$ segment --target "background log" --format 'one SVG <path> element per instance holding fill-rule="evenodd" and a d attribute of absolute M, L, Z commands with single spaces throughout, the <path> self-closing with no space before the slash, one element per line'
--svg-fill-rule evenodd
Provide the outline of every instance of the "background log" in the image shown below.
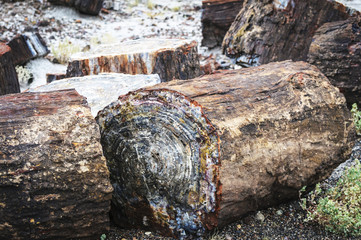
<path fill-rule="evenodd" d="M 191 80 L 163 83 L 145 90 L 136 91 L 121 97 L 98 114 L 97 118 L 101 131 L 101 141 L 110 171 L 111 181 L 115 189 L 112 212 L 114 219 L 122 226 L 129 226 L 156 229 L 167 235 L 196 234 L 200 235 L 205 230 L 226 224 L 249 212 L 298 197 L 298 191 L 302 186 L 313 184 L 328 176 L 334 167 L 344 160 L 350 152 L 353 139 L 355 133 L 350 115 L 342 95 L 317 68 L 303 62 L 286 61 L 247 69 L 228 71 Z"/>
<path fill-rule="evenodd" d="M 333 85 L 338 87 L 345 96 L 350 109 L 352 104 L 357 103 L 360 107 L 361 103 L 361 21 L 361 17 L 358 18 L 352 18 L 347 20 L 324 24 L 315 34 L 308 54 L 308 61 L 312 64 L 316 65 L 328 78 Z"/>
<path fill-rule="evenodd" d="M 143 40 L 129 41 L 124 43 L 101 46 L 90 53 L 86 53 L 73 56 L 71 61 L 68 66 L 67 75 L 69 77 L 92 75 L 105 72 L 112 72 L 132 74 L 158 74 L 162 81 L 168 81 L 174 79 L 190 79 L 201 75 L 200 69 L 197 45 L 196 41 L 190 42 L 185 40 L 173 39 L 141 39 Z"/>
<path fill-rule="evenodd" d="M 99 140 L 99 129 L 91 114 L 85 98 L 80 96 L 75 90 L 47 93 L 32 93 L 12 94 L 0 97 L 0 226 L 2 239 L 77 239 L 81 238 L 98 239 L 109 227 L 109 212 L 112 187 L 109 182 L 109 175 Z"/>
<path fill-rule="evenodd" d="M 3 95 L 11 93 L 18 93 L 20 92 L 20 88 L 15 67 L 13 63 L 11 52 L 11 48 L 5 44 L 4 44 L 0 42 L 0 95 Z"/>
<path fill-rule="evenodd" d="M 70 6 L 68 7 L 73 7 L 82 13 L 83 13 L 91 15 L 98 15 L 103 5 L 104 0 L 48 0 L 48 2 L 53 3 L 51 4 Z"/>
<path fill-rule="evenodd" d="M 351 10 L 336 1 L 320 0 L 267 1 L 247 0 L 226 35 L 222 46 L 224 53 L 230 56 L 237 57 L 242 57 L 242 61 L 252 64 L 263 64 L 275 61 L 280 61 L 289 59 L 306 61 L 309 47 L 314 33 L 322 24 L 333 21 L 344 20 L 350 17 Z"/>
<path fill-rule="evenodd" d="M 213 48 L 217 46 L 221 46 L 223 39 L 232 23 L 236 17 L 243 5 L 244 0 L 202 0 L 202 16 L 201 20 L 202 24 L 202 35 L 203 37 L 202 42 L 202 46 Z"/>

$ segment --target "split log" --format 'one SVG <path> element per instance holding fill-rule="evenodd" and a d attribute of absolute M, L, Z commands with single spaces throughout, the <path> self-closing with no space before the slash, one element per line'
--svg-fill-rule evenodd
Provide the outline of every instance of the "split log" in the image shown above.
<path fill-rule="evenodd" d="M 202 42 L 202 46 L 205 46 L 209 48 L 213 48 L 217 46 L 221 46 L 223 39 L 232 23 L 241 9 L 243 5 L 244 0 L 202 0 L 202 16 L 201 20 L 202 24 L 202 35 L 203 37 Z"/>
<path fill-rule="evenodd" d="M 47 47 L 45 42 L 38 33 L 27 33 L 29 34 L 19 35 L 13 39 L 8 43 L 8 46 L 10 46 L 12 50 L 11 52 L 13 60 L 13 64 L 16 65 L 20 65 L 25 63 L 33 59 L 38 57 L 42 57 L 46 55 L 50 52 Z"/>
<path fill-rule="evenodd" d="M 174 79 L 189 79 L 197 77 L 201 74 L 200 69 L 197 45 L 196 41 L 190 42 L 185 40 L 173 39 L 143 39 L 141 40 L 129 41 L 124 43 L 101 46 L 91 52 L 83 53 L 73 56 L 68 66 L 67 73 L 67 77 L 72 77 L 88 75 L 92 75 L 105 72 L 111 72 L 133 74 L 158 74 L 162 81 L 168 81 Z"/>
<path fill-rule="evenodd" d="M 47 93 L 32 93 L 12 94 L 0 97 L 0 219 L 1 239 L 76 239 L 80 238 L 99 239 L 100 235 L 109 229 L 109 213 L 112 187 L 109 181 L 109 174 L 99 141 L 99 129 L 91 114 L 85 98 L 80 96 L 75 90 Z"/>
<path fill-rule="evenodd" d="M 4 44 L 0 42 L 0 95 L 3 95 L 11 93 L 18 93 L 20 92 L 20 88 L 15 67 L 14 68 L 11 52 L 11 48 L 5 44 Z"/>
<path fill-rule="evenodd" d="M 304 62 L 286 62 L 273 63 L 259 67 L 223 72 L 191 80 L 163 83 L 147 89 L 129 93 L 99 112 L 97 120 L 101 130 L 101 142 L 110 172 L 110 178 L 115 190 L 112 202 L 112 214 L 118 225 L 146 228 L 159 231 L 166 235 L 201 234 L 204 230 L 224 225 L 249 212 L 298 197 L 298 191 L 302 186 L 313 184 L 328 176 L 336 165 L 343 161 L 350 152 L 355 132 L 343 95 L 337 90 L 317 68 Z"/>
<path fill-rule="evenodd" d="M 161 82 L 159 76 L 154 74 L 152 75 L 131 75 L 112 73 L 107 74 L 102 74 L 94 76 L 77 77 L 65 79 L 53 82 L 49 84 L 30 89 L 29 92 L 45 92 L 57 90 L 71 89 L 74 88 L 80 94 L 86 97 L 92 113 L 95 118 L 99 110 L 101 110 L 112 102 L 117 100 L 118 96 L 123 95 L 129 92 L 145 87 L 155 85 Z"/>
<path fill-rule="evenodd" d="M 222 46 L 223 50 L 228 56 L 237 57 L 242 57 L 242 60 L 254 65 L 269 63 L 273 61 L 280 61 L 289 59 L 306 61 L 308 50 L 315 32 L 320 26 L 327 22 L 349 19 L 352 11 L 336 1 L 322 0 L 304 0 L 270 1 L 247 0 L 226 35 Z"/>
<path fill-rule="evenodd" d="M 91 15 L 98 15 L 103 5 L 104 0 L 48 0 L 48 2 L 53 3 L 51 4 L 70 6 L 68 7 L 73 7 L 79 11 L 79 12 Z"/>
<path fill-rule="evenodd" d="M 360 107 L 361 101 L 361 17 L 357 18 L 352 18 L 347 20 L 324 24 L 315 34 L 308 55 L 308 61 L 312 64 L 316 65 L 328 78 L 333 85 L 338 87 L 345 96 L 349 107 L 351 108 L 352 104 L 357 103 Z"/>

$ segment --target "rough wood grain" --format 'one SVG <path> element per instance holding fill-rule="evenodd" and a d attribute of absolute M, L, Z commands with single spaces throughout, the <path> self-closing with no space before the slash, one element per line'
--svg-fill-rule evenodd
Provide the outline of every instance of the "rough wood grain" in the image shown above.
<path fill-rule="evenodd" d="M 201 74 L 200 69 L 197 45 L 196 41 L 190 42 L 185 40 L 175 39 L 144 39 L 140 40 L 130 41 L 124 43 L 101 46 L 91 52 L 73 56 L 71 61 L 68 66 L 67 73 L 67 77 L 72 77 L 90 75 L 107 72 L 111 72 L 133 74 L 158 74 L 162 81 L 168 81 L 174 79 L 189 79 L 197 77 Z"/>
<path fill-rule="evenodd" d="M 58 5 L 64 5 L 68 6 L 73 7 L 82 13 L 88 14 L 91 15 L 98 15 L 103 5 L 104 0 L 48 0 L 50 3 Z"/>
<path fill-rule="evenodd" d="M 33 93 L 11 94 L 0 97 L 0 219 L 1 239 L 77 239 L 81 238 L 96 239 L 109 228 L 109 218 L 108 214 L 112 189 L 109 179 L 109 175 L 99 140 L 99 129 L 91 114 L 85 98 L 81 96 L 74 90 L 46 93 Z"/>
<path fill-rule="evenodd" d="M 11 93 L 18 93 L 20 92 L 20 88 L 16 72 L 11 53 L 11 48 L 5 44 L 0 42 L 0 95 L 3 95 Z"/>
<path fill-rule="evenodd" d="M 312 64 L 316 65 L 328 78 L 333 85 L 338 87 L 345 96 L 349 107 L 354 103 L 361 105 L 361 17 L 353 18 L 347 20 L 324 24 L 315 34 L 308 54 L 308 61 Z"/>
<path fill-rule="evenodd" d="M 344 160 L 350 151 L 354 133 L 352 121 L 343 96 L 317 68 L 304 62 L 295 62 L 288 61 L 269 64 L 258 67 L 224 72 L 191 80 L 163 83 L 144 90 L 133 92 L 121 97 L 98 114 L 97 120 L 101 130 L 101 141 L 111 174 L 111 181 L 115 188 L 112 213 L 119 225 L 156 229 L 168 235 L 196 234 L 201 235 L 204 231 L 230 222 L 249 212 L 298 197 L 298 191 L 302 186 L 316 183 L 330 174 L 334 166 Z"/>

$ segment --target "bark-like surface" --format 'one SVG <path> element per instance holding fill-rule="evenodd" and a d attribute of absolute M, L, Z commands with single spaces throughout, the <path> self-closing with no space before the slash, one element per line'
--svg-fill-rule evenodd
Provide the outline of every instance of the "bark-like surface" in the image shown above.
<path fill-rule="evenodd" d="M 313 36 L 316 31 L 323 23 L 348 19 L 352 12 L 343 5 L 335 1 L 323 0 L 299 0 L 269 1 L 247 0 L 226 35 L 222 47 L 224 52 L 228 55 L 238 57 L 242 56 L 242 60 L 251 64 L 263 64 L 275 61 L 280 61 L 289 59 L 306 61 L 309 47 Z"/>
<path fill-rule="evenodd" d="M 354 133 L 352 121 L 343 96 L 317 68 L 304 62 L 296 62 L 286 61 L 253 68 L 223 72 L 191 80 L 163 83 L 145 90 L 130 93 L 121 97 L 98 114 L 97 120 L 100 126 L 103 149 L 110 169 L 111 181 L 115 188 L 112 213 L 119 225 L 158 229 L 167 235 L 192 234 L 200 234 L 205 230 L 228 223 L 251 211 L 279 203 L 284 200 L 298 197 L 298 191 L 302 186 L 316 183 L 330 174 L 334 166 L 343 161 L 350 152 Z"/>
<path fill-rule="evenodd" d="M 99 141 L 99 129 L 91 114 L 85 98 L 81 96 L 74 90 L 46 93 L 32 93 L 12 94 L 0 97 L 0 219 L 1 239 L 77 239 L 82 238 L 97 239 L 109 228 L 109 213 L 112 187 L 109 181 L 109 174 Z"/>
<path fill-rule="evenodd" d="M 158 74 L 162 81 L 168 81 L 174 79 L 190 79 L 201 75 L 197 45 L 196 41 L 190 42 L 185 40 L 173 39 L 144 39 L 142 40 L 130 41 L 125 43 L 102 46 L 89 53 L 84 53 L 79 55 L 73 56 L 71 61 L 68 66 L 67 73 L 68 77 L 91 75 L 107 72 L 111 72 L 133 74 Z"/>
<path fill-rule="evenodd" d="M 15 67 L 13 63 L 11 52 L 11 48 L 5 44 L 4 44 L 0 42 L 0 95 L 3 95 L 11 93 L 18 93 L 20 92 L 20 88 Z"/>
<path fill-rule="evenodd" d="M 244 0 L 202 0 L 202 20 L 201 18 L 202 25 L 202 35 L 203 37 L 202 41 L 202 45 L 211 48 L 213 48 L 217 46 L 221 46 L 223 39 L 232 23 L 241 9 L 243 5 Z"/>
<path fill-rule="evenodd" d="M 349 107 L 354 103 L 361 104 L 361 17 L 357 18 L 352 18 L 347 20 L 324 24 L 320 29 L 316 32 L 309 50 L 308 56 L 308 60 L 310 63 L 315 65 L 326 75 L 333 85 L 338 87 L 345 96 Z"/>
<path fill-rule="evenodd" d="M 98 15 L 103 5 L 104 0 L 48 0 L 50 3 L 58 5 L 64 5 L 68 6 L 73 7 L 79 11 L 79 12 L 91 15 Z"/>

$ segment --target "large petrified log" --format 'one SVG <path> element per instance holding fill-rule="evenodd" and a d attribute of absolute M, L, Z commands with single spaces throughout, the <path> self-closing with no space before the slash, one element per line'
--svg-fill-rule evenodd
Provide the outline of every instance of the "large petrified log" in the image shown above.
<path fill-rule="evenodd" d="M 91 75 L 106 72 L 112 72 L 132 74 L 158 74 L 162 81 L 168 81 L 174 79 L 190 79 L 201 75 L 197 45 L 196 41 L 190 42 L 185 40 L 175 39 L 143 39 L 141 40 L 129 41 L 124 43 L 101 46 L 90 53 L 83 53 L 73 56 L 71 61 L 68 66 L 67 73 L 68 77 Z"/>
<path fill-rule="evenodd" d="M 20 88 L 15 67 L 13 63 L 11 52 L 11 48 L 5 44 L 0 42 L 0 95 L 3 95 L 11 93 L 18 93 L 20 92 Z"/>
<path fill-rule="evenodd" d="M 201 20 L 202 24 L 202 34 L 203 38 L 202 41 L 202 45 L 211 48 L 213 48 L 217 46 L 221 46 L 223 39 L 232 23 L 241 9 L 243 5 L 244 0 L 202 0 L 202 16 Z"/>
<path fill-rule="evenodd" d="M 109 218 L 108 214 L 112 189 L 109 179 L 109 174 L 99 141 L 99 129 L 91 114 L 85 98 L 81 96 L 74 90 L 46 93 L 33 93 L 11 94 L 0 97 L 0 221 L 1 239 L 77 239 L 81 238 L 96 239 L 109 228 Z"/>
<path fill-rule="evenodd" d="M 338 87 L 345 96 L 349 107 L 354 103 L 361 104 L 361 17 L 353 18 L 343 21 L 328 23 L 319 28 L 314 37 L 308 53 L 308 61 L 318 67 L 328 78 L 333 85 Z"/>
<path fill-rule="evenodd" d="M 289 59 L 296 60 L 306 60 L 309 47 L 314 33 L 323 23 L 347 19 L 352 12 L 343 5 L 335 1 L 323 0 L 288 0 L 278 1 L 274 0 L 267 1 L 247 0 L 226 35 L 222 47 L 224 52 L 228 55 L 238 57 L 242 57 L 242 61 L 246 61 L 251 64 L 262 64 L 274 61 L 280 61 Z"/>
<path fill-rule="evenodd" d="M 107 74 L 101 74 L 93 76 L 77 77 L 60 80 L 53 82 L 49 84 L 29 89 L 30 92 L 45 92 L 57 90 L 71 89 L 74 88 L 80 94 L 85 97 L 86 97 L 92 113 L 95 118 L 99 110 L 101 110 L 112 102 L 117 100 L 118 96 L 123 95 L 131 91 L 150 86 L 155 85 L 161 82 L 159 76 L 154 74 L 150 75 L 132 75 L 113 73 L 109 73 Z"/>
<path fill-rule="evenodd" d="M 111 181 L 114 187 L 112 214 L 117 223 L 123 226 L 131 226 L 156 229 L 167 235 L 200 234 L 206 229 L 211 229 L 217 225 L 221 226 L 251 211 L 297 197 L 299 189 L 305 185 L 313 184 L 324 178 L 349 154 L 354 134 L 353 124 L 343 96 L 317 68 L 304 62 L 285 61 L 242 70 L 228 71 L 191 80 L 163 83 L 147 89 L 129 93 L 99 112 L 97 118 L 101 131 L 101 141 L 110 171 Z"/>
<path fill-rule="evenodd" d="M 48 0 L 50 3 L 58 5 L 63 5 L 73 7 L 79 11 L 79 12 L 91 15 L 98 15 L 103 5 L 104 0 Z"/>

